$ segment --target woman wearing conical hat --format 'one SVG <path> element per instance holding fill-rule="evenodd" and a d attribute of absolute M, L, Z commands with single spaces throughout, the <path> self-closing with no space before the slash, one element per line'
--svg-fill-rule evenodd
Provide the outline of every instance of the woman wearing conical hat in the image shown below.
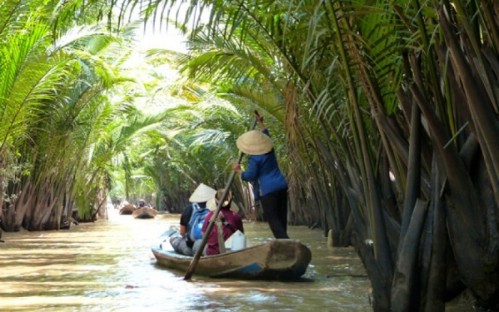
<path fill-rule="evenodd" d="M 252 130 L 243 134 L 237 139 L 236 144 L 240 151 L 248 155 L 248 160 L 247 169 L 243 171 L 238 163 L 233 163 L 233 170 L 240 174 L 244 181 L 252 182 L 255 188 L 255 200 L 260 200 L 263 210 L 264 215 L 275 238 L 289 238 L 287 231 L 287 193 L 288 185 L 286 180 L 279 168 L 273 147 L 273 144 L 269 136 L 269 132 L 263 122 L 263 117 L 257 115 L 256 117 L 260 130 Z"/>
<path fill-rule="evenodd" d="M 223 253 L 224 242 L 233 234 L 238 230 L 244 233 L 244 229 L 242 219 L 238 213 L 239 207 L 232 201 L 232 192 L 229 191 L 223 202 L 220 206 L 220 209 L 217 220 L 214 220 L 217 225 L 210 233 L 207 242 L 205 253 L 207 255 L 213 255 Z M 209 224 L 214 217 L 219 204 L 225 192 L 225 189 L 219 189 L 214 197 L 207 202 L 207 206 L 210 211 L 206 217 L 202 228 L 203 236 L 206 232 Z"/>
<path fill-rule="evenodd" d="M 204 221 L 204 217 L 208 214 L 208 210 L 206 205 L 208 200 L 214 197 L 216 193 L 216 190 L 202 183 L 200 183 L 191 195 L 189 199 L 189 204 L 183 210 L 180 219 L 180 223 L 179 236 L 170 237 L 170 243 L 176 252 L 185 255 L 192 256 L 195 254 L 198 244 L 202 238 L 202 234 L 201 229 Z M 199 220 L 196 219 L 196 216 L 200 216 Z"/>

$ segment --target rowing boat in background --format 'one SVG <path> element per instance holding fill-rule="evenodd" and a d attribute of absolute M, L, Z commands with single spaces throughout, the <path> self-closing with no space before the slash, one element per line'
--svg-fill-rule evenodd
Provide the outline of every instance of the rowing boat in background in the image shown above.
<path fill-rule="evenodd" d="M 157 214 L 158 213 L 156 209 L 151 208 L 147 207 L 142 207 L 144 208 L 138 208 L 133 211 L 132 214 L 133 217 L 139 219 L 145 219 L 154 218 Z"/>

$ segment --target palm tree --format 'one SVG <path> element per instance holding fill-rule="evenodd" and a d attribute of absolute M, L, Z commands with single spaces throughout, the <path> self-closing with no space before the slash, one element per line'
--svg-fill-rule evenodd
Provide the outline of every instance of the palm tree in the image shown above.
<path fill-rule="evenodd" d="M 23 197 L 14 203 L 7 211 L 16 211 L 16 217 L 11 226 L 18 228 L 21 224 L 28 229 L 37 229 L 58 228 L 64 207 L 71 207 L 72 180 L 86 154 L 81 152 L 92 146 L 95 136 L 92 131 L 99 131 L 99 123 L 109 117 L 109 108 L 101 104 L 106 101 L 100 95 L 102 91 L 110 86 L 113 73 L 106 70 L 91 52 L 70 50 L 69 44 L 59 45 L 59 41 L 52 46 L 46 45 L 48 59 L 44 60 L 43 66 L 48 67 L 51 59 L 57 60 L 56 65 L 67 72 L 62 77 L 67 80 L 49 84 L 50 91 L 59 86 L 59 91 L 50 98 L 46 98 L 46 109 L 38 111 L 37 118 L 31 119 L 36 122 L 31 129 L 29 135 L 32 140 L 22 146 L 22 161 L 32 164 L 29 175 L 22 177 L 18 183 L 13 183 L 10 187 L 12 192 L 18 189 L 27 191 L 21 193 Z M 110 37 L 101 33 L 93 34 L 94 41 L 88 34 L 79 33 L 84 36 L 72 40 L 72 45 L 85 43 L 87 48 L 92 49 L 98 40 L 109 42 Z M 61 77 L 61 70 L 48 73 Z"/>
<path fill-rule="evenodd" d="M 57 94 L 53 93 L 54 87 L 63 85 L 71 75 L 74 64 L 65 59 L 50 58 L 46 50 L 50 45 L 48 24 L 36 23 L 22 19 L 6 19 L 2 21 L 4 27 L 1 33 L 3 45 L 1 63 L 0 79 L 2 87 L 0 96 L 2 125 L 0 131 L 2 142 L 0 150 L 2 168 L 12 168 L 2 175 L 3 185 L 15 178 L 21 179 L 30 168 L 24 155 L 18 158 L 17 154 L 30 144 L 29 130 L 36 126 L 37 121 L 43 109 L 52 110 L 53 100 L 57 101 Z M 18 228 L 22 221 L 25 209 L 20 209 L 14 213 L 12 209 L 6 208 L 6 215 L 1 216 L 3 226 L 9 228 Z M 12 6 L 2 7 L 5 11 L 7 17 L 24 12 L 28 9 L 20 3 L 12 3 Z M 15 196 L 10 198 L 6 205 L 13 205 L 13 201 L 17 200 Z M 7 194 L 16 194 L 15 189 L 7 190 Z M 23 30 L 19 27 L 26 27 L 29 31 Z"/>
<path fill-rule="evenodd" d="M 0 76 L 1 94 L 0 98 L 2 121 L 0 132 L 2 143 L 0 149 L 2 157 L 2 168 L 11 168 L 2 175 L 7 201 L 3 203 L 2 227 L 7 230 L 17 230 L 22 226 L 34 230 L 58 228 L 63 215 L 69 215 L 74 207 L 75 197 L 84 194 L 91 197 L 78 208 L 88 212 L 93 207 L 85 204 L 102 195 L 99 190 L 104 188 L 102 165 L 97 161 L 109 161 L 105 157 L 94 162 L 95 145 L 104 126 L 109 123 L 116 107 L 112 107 L 102 95 L 104 91 L 120 81 L 101 53 L 117 39 L 99 30 L 77 27 L 56 35 L 50 30 L 54 22 L 63 23 L 74 4 L 69 2 L 64 6 L 56 6 L 60 11 L 52 11 L 50 4 L 44 3 L 41 10 L 33 11 L 36 3 L 30 6 L 24 1 L 14 1 L 2 7 L 2 27 L 0 39 L 3 44 Z M 93 177 L 85 182 L 95 183 L 92 188 L 79 182 L 79 176 Z M 77 187 L 85 187 L 87 194 Z M 58 30 L 66 28 L 60 23 Z"/>

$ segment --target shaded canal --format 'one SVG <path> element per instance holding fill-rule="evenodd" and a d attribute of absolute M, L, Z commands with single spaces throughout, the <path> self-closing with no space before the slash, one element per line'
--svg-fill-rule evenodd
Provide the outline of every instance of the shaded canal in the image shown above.
<path fill-rule="evenodd" d="M 157 237 L 172 225 L 178 225 L 179 215 L 159 215 L 154 219 L 144 220 L 134 219 L 130 216 L 120 216 L 112 209 L 108 220 L 102 220 L 92 224 L 81 224 L 68 230 L 45 232 L 34 232 L 4 233 L 5 243 L 0 244 L 0 311 L 273 311 L 371 311 L 368 294 L 370 285 L 359 258 L 351 248 L 327 248 L 325 239 L 320 230 L 311 230 L 306 227 L 290 226 L 289 236 L 300 240 L 312 249 L 312 262 L 302 280 L 293 282 L 265 281 L 244 281 L 204 278 L 194 275 L 191 281 L 183 281 L 185 272 L 171 271 L 157 266 L 150 249 Z M 245 229 L 251 243 L 270 239 L 271 233 L 266 223 L 244 223 Z M 466 311 L 461 308 L 448 311 Z"/>

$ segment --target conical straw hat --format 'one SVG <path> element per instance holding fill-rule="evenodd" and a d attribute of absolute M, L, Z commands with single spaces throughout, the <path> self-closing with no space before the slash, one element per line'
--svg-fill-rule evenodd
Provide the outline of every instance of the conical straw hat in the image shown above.
<path fill-rule="evenodd" d="M 224 192 L 224 189 L 221 189 L 217 191 L 216 197 L 214 197 L 208 201 L 206 205 L 210 211 L 215 211 L 217 208 L 219 202 L 217 198 L 221 198 Z M 232 197 L 232 193 L 230 191 L 227 195 L 226 199 L 223 204 L 222 207 L 227 205 L 229 200 L 230 202 L 231 200 L 230 209 L 232 211 L 237 212 L 239 211 L 239 207 L 232 200 L 231 202 Z"/>
<path fill-rule="evenodd" d="M 237 139 L 236 144 L 239 149 L 244 153 L 250 155 L 260 155 L 265 154 L 271 151 L 273 147 L 272 140 L 268 136 L 257 130 L 252 130 L 243 134 Z"/>
<path fill-rule="evenodd" d="M 207 202 L 207 201 L 215 196 L 216 192 L 216 190 L 202 183 L 195 189 L 195 190 L 192 194 L 189 199 L 190 202 L 197 203 Z"/>

